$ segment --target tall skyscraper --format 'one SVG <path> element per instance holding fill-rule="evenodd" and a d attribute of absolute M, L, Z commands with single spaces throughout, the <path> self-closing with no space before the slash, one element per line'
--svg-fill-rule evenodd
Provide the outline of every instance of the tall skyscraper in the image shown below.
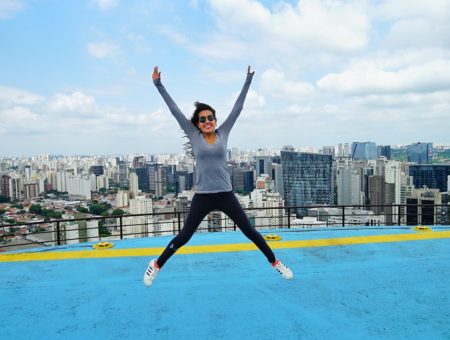
<path fill-rule="evenodd" d="M 389 160 L 391 159 L 391 146 L 389 145 L 385 146 L 377 146 L 377 157 L 384 157 Z"/>
<path fill-rule="evenodd" d="M 131 197 L 132 198 L 138 196 L 139 192 L 139 179 L 136 173 L 132 172 L 131 174 L 130 172 L 129 186 Z"/>
<path fill-rule="evenodd" d="M 333 146 L 324 146 L 322 149 L 322 154 L 326 155 L 330 155 L 334 157 L 335 157 L 335 147 Z"/>
<path fill-rule="evenodd" d="M 409 175 L 413 177 L 414 186 L 418 189 L 425 187 L 432 189 L 439 189 L 440 192 L 446 192 L 448 188 L 448 179 L 450 175 L 450 165 L 409 165 Z"/>
<path fill-rule="evenodd" d="M 150 175 L 149 167 L 140 167 L 135 169 L 136 174 L 138 177 L 138 186 L 141 191 L 145 192 L 149 192 L 150 190 Z"/>
<path fill-rule="evenodd" d="M 360 205 L 364 203 L 363 200 L 364 195 L 363 194 L 361 182 L 361 173 L 360 169 L 353 167 L 353 163 L 350 159 L 346 158 L 340 158 L 337 163 L 336 181 L 337 193 L 337 201 L 338 205 Z"/>
<path fill-rule="evenodd" d="M 269 156 L 256 156 L 256 171 L 257 169 L 256 177 L 258 177 L 262 175 L 262 174 L 266 174 L 270 176 L 272 175 L 272 158 Z"/>
<path fill-rule="evenodd" d="M 356 142 L 352 143 L 352 152 L 351 156 L 353 160 L 375 160 L 377 157 L 377 148 L 375 143 L 371 142 Z"/>
<path fill-rule="evenodd" d="M 422 143 L 418 142 L 407 146 L 407 154 L 408 162 L 419 164 L 432 164 L 433 154 L 433 144 L 431 143 Z"/>
<path fill-rule="evenodd" d="M 326 204 L 328 205 L 333 203 L 333 182 L 332 175 L 333 171 L 332 156 L 319 154 L 295 152 L 296 151 L 283 151 L 282 149 L 281 154 L 284 191 L 284 198 L 287 206 L 302 206 Z M 296 213 L 300 215 L 307 215 L 307 208 L 296 208 Z"/>
<path fill-rule="evenodd" d="M 282 168 L 281 164 L 272 163 L 272 177 L 274 181 L 274 191 L 280 193 L 283 198 L 283 181 Z"/>

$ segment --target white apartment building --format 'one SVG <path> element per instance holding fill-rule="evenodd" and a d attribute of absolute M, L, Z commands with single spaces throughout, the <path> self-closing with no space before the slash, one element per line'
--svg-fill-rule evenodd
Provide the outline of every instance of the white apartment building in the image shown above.
<path fill-rule="evenodd" d="M 285 226 L 284 209 L 281 208 L 284 206 L 284 201 L 280 193 L 276 192 L 270 192 L 265 189 L 256 189 L 250 194 L 250 198 L 252 203 L 252 207 L 257 208 L 266 208 L 252 211 L 252 215 L 255 216 L 255 226 L 258 228 L 277 228 Z"/>
<path fill-rule="evenodd" d="M 129 186 L 131 199 L 139 195 L 139 184 L 138 177 L 136 173 L 131 173 L 129 177 Z"/>
<path fill-rule="evenodd" d="M 125 191 L 121 190 L 116 194 L 116 206 L 117 208 L 128 207 L 130 203 L 130 195 L 129 191 Z"/>
<path fill-rule="evenodd" d="M 152 237 L 155 230 L 155 226 L 153 224 L 153 220 L 152 216 L 135 216 L 133 217 L 127 217 L 123 218 L 124 228 L 124 238 L 135 238 L 146 237 L 150 234 Z M 138 196 L 130 200 L 130 214 L 144 214 L 153 213 L 153 205 L 152 200 L 143 196 Z"/>
<path fill-rule="evenodd" d="M 70 195 L 83 196 L 86 200 L 90 200 L 91 198 L 91 181 L 89 177 L 72 175 L 68 174 L 70 175 L 66 175 L 66 190 L 69 194 Z"/>
<path fill-rule="evenodd" d="M 56 173 L 56 190 L 59 192 L 67 192 L 67 188 L 66 179 L 67 175 L 66 171 L 62 170 L 61 170 Z"/>

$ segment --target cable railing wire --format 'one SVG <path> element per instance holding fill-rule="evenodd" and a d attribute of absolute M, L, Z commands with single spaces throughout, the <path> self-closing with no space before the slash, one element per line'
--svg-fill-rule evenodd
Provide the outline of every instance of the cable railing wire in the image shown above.
<path fill-rule="evenodd" d="M 0 252 L 12 248 L 74 244 L 132 238 L 168 235 L 176 235 L 182 228 L 187 211 L 160 212 L 111 216 L 92 216 L 80 218 L 0 224 Z M 450 206 L 442 204 L 438 205 L 405 204 L 401 205 L 392 204 L 390 205 L 345 205 L 327 206 L 323 205 L 251 208 L 244 209 L 250 220 L 259 231 L 276 229 L 281 232 L 295 228 L 305 231 L 312 228 L 357 227 L 406 227 L 413 224 L 450 225 L 449 214 Z M 206 220 L 198 227 L 197 232 L 214 232 L 235 231 L 240 228 L 225 214 L 213 212 L 207 215 Z M 308 209 L 308 216 L 297 216 L 294 212 L 298 209 Z M 317 219 L 312 223 L 308 223 L 305 217 Z M 93 227 L 86 224 L 90 221 L 98 221 Z M 140 218 L 145 218 L 145 222 L 135 222 Z M 47 239 L 42 239 L 43 235 L 48 235 Z M 413 212 L 407 208 L 415 208 Z M 423 223 L 424 221 L 433 223 Z"/>

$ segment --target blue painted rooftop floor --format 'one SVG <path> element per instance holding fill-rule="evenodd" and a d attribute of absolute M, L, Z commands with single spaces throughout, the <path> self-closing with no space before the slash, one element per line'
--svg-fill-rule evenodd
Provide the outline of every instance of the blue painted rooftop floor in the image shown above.
<path fill-rule="evenodd" d="M 146 288 L 141 282 L 149 257 L 129 257 L 0 263 L 0 339 L 330 339 L 356 339 L 375 338 L 398 339 L 450 339 L 450 238 L 428 240 L 285 249 L 275 249 L 276 255 L 293 269 L 295 276 L 293 280 L 284 280 L 266 261 L 265 257 L 258 251 L 251 251 L 178 255 L 172 257 L 157 277 L 152 287 Z M 365 230 L 341 230 L 301 232 L 279 232 L 284 240 L 317 239 L 379 234 L 416 233 L 410 230 L 387 229 Z M 196 234 L 188 245 L 239 243 L 248 242 L 240 232 Z M 170 241 L 169 237 L 115 241 L 115 248 L 163 247 Z"/>

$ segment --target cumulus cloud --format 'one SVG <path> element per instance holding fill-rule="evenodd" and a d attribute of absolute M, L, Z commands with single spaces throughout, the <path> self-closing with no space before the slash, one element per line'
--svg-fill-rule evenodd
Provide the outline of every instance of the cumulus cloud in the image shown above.
<path fill-rule="evenodd" d="M 299 1 L 295 7 L 285 2 L 281 2 L 272 9 L 266 7 L 260 2 L 253 0 L 233 0 L 229 1 L 210 0 L 209 3 L 214 17 L 221 32 L 228 32 L 244 38 L 247 36 L 258 41 L 270 40 L 274 46 L 281 45 L 287 47 L 291 46 L 295 48 L 322 48 L 336 50 L 357 50 L 366 46 L 368 41 L 369 23 L 368 17 L 356 6 L 336 1 L 325 1 L 307 0 Z"/>
<path fill-rule="evenodd" d="M 113 43 L 107 42 L 101 41 L 103 42 L 98 42 L 88 43 L 87 46 L 87 50 L 88 52 L 92 57 L 101 59 L 102 58 L 114 57 L 120 53 L 120 47 L 117 45 Z"/>
<path fill-rule="evenodd" d="M 14 104 L 27 105 L 35 104 L 40 102 L 45 98 L 39 95 L 25 90 L 7 86 L 0 85 L 0 104 L 9 106 Z"/>
<path fill-rule="evenodd" d="M 386 94 L 412 92 L 431 92 L 450 88 L 450 60 L 442 59 L 431 60 L 420 64 L 406 65 L 397 69 L 390 69 L 386 61 L 378 62 L 374 60 L 367 59 L 354 62 L 346 69 L 339 73 L 330 73 L 321 78 L 317 83 L 319 89 L 336 93 L 351 95 Z"/>
<path fill-rule="evenodd" d="M 14 0 L 4 0 L 0 1 L 0 19 L 6 19 L 12 17 L 12 15 L 16 12 L 23 10 L 25 8 L 24 4 L 20 1 Z"/>
<path fill-rule="evenodd" d="M 288 79 L 283 71 L 271 68 L 263 72 L 261 76 L 261 87 L 263 92 L 268 95 L 275 97 L 286 99 L 293 101 L 300 101 L 309 100 L 314 94 L 314 86 L 307 82 L 301 81 L 295 81 Z"/>
<path fill-rule="evenodd" d="M 73 112 L 85 114 L 90 113 L 97 113 L 98 109 L 94 98 L 81 92 L 78 91 L 70 94 L 57 93 L 53 95 L 48 104 L 49 110 L 53 112 Z"/>

